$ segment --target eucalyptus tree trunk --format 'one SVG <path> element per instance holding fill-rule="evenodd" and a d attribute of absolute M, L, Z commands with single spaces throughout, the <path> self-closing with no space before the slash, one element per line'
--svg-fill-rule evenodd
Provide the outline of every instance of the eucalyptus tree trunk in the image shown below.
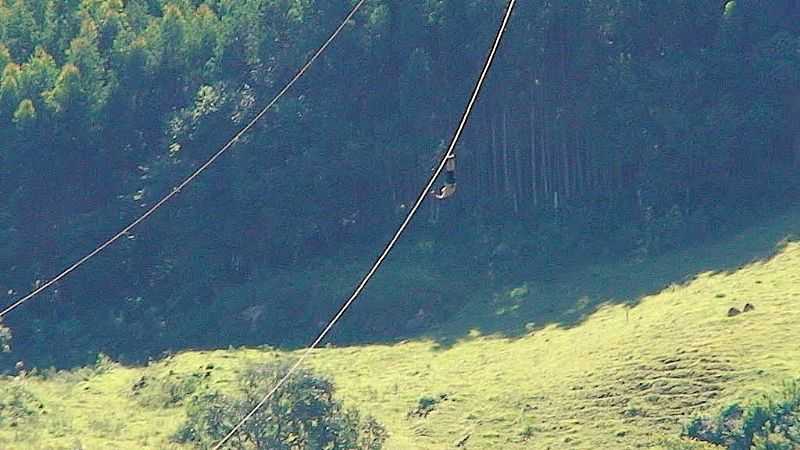
<path fill-rule="evenodd" d="M 562 164 L 563 173 L 562 171 L 562 184 L 564 195 L 564 201 L 569 200 L 571 191 L 570 184 L 570 166 L 567 141 L 566 121 L 562 117 L 561 142 Z"/>
<path fill-rule="evenodd" d="M 586 176 L 583 165 L 583 155 L 585 150 L 580 137 L 580 133 L 577 127 L 575 129 L 575 148 L 576 166 L 577 188 L 577 195 L 582 195 L 586 188 Z"/>
<path fill-rule="evenodd" d="M 536 108 L 535 99 L 532 98 L 530 110 L 530 150 L 531 172 L 531 192 L 534 206 L 538 206 L 538 197 L 537 180 L 538 176 L 537 171 L 537 162 L 536 141 L 537 137 L 536 128 Z"/>
<path fill-rule="evenodd" d="M 473 203 L 477 205 L 481 204 L 482 184 L 482 176 L 480 160 L 480 151 L 479 147 L 474 147 L 472 150 L 473 176 L 472 180 L 473 186 L 473 193 L 474 201 Z"/>
<path fill-rule="evenodd" d="M 800 169 L 800 129 L 795 135 L 794 143 L 795 157 L 794 163 L 796 168 Z"/>
<path fill-rule="evenodd" d="M 384 171 L 387 175 L 389 184 L 391 191 L 392 205 L 394 206 L 398 205 L 400 196 L 398 192 L 398 184 L 395 177 L 394 168 L 390 162 L 395 158 L 391 158 L 386 155 L 386 148 L 383 151 L 384 156 L 383 156 L 382 160 L 384 167 Z"/>
<path fill-rule="evenodd" d="M 543 119 L 542 128 L 541 147 L 542 165 L 541 169 L 543 186 L 543 191 L 545 199 L 549 198 L 551 191 L 551 175 L 548 160 L 549 151 L 548 134 L 549 122 L 548 120 L 549 116 L 546 101 L 543 110 Z"/>
<path fill-rule="evenodd" d="M 508 117 L 507 106 L 504 105 L 502 111 L 503 152 L 504 174 L 504 195 L 511 196 L 515 214 L 518 214 L 519 208 L 515 184 L 511 178 L 511 174 L 509 164 L 509 158 L 510 160 L 508 145 Z"/>
<path fill-rule="evenodd" d="M 794 162 L 795 168 L 800 168 L 800 125 L 795 121 L 794 151 Z M 794 98 L 795 98 L 794 105 L 794 116 L 797 117 L 800 112 L 800 93 L 797 93 Z"/>
<path fill-rule="evenodd" d="M 498 172 L 500 171 L 500 165 L 499 154 L 497 148 L 497 138 L 496 121 L 493 112 L 490 119 L 491 127 L 491 143 L 493 167 L 492 171 L 494 180 L 493 186 L 494 190 L 494 196 L 500 196 L 502 191 L 501 182 L 502 184 L 501 177 Z"/>
<path fill-rule="evenodd" d="M 508 147 L 506 115 L 506 110 L 504 106 L 501 115 L 501 124 L 503 136 L 502 154 L 503 162 L 503 194 L 506 198 L 510 193 L 510 177 L 508 155 Z"/>
<path fill-rule="evenodd" d="M 523 177 L 521 160 L 520 149 L 521 145 L 515 140 L 514 148 L 515 158 L 515 179 L 516 183 L 515 188 L 516 192 L 515 196 L 517 208 L 516 208 L 518 213 L 519 205 L 523 200 Z"/>

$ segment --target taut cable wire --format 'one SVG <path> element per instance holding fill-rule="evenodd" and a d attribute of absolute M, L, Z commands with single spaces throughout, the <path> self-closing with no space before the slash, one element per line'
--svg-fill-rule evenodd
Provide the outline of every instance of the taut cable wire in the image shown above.
<path fill-rule="evenodd" d="M 310 354 L 328 334 L 362 292 L 370 280 L 380 267 L 399 239 L 428 195 L 434 183 L 445 167 L 448 157 L 453 154 L 457 143 L 465 127 L 495 56 L 513 10 L 517 0 L 510 0 L 507 10 L 483 69 L 458 127 L 447 151 L 442 158 L 437 168 L 420 193 L 406 217 L 371 268 L 362 279 L 353 293 L 310 346 L 306 348 L 298 359 L 287 372 L 259 402 L 256 406 L 233 427 L 228 434 L 214 446 L 212 450 L 218 450 L 234 436 L 246 422 L 260 410 L 266 403 L 289 379 Z"/>
<path fill-rule="evenodd" d="M 174 188 L 160 200 L 139 217 L 119 232 L 46 283 L 38 287 L 0 312 L 0 319 L 54 284 L 61 280 L 125 235 L 129 233 L 132 229 L 155 213 L 158 209 L 193 181 L 227 151 L 237 143 L 243 135 L 252 129 L 255 125 L 291 88 L 298 81 L 335 39 L 367 0 L 360 0 L 328 39 L 297 72 L 294 76 L 276 96 L 243 128 L 209 159 L 182 182 Z"/>

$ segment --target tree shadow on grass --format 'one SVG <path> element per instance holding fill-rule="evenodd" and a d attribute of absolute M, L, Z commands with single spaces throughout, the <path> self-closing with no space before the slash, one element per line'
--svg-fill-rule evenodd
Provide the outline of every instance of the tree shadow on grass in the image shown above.
<path fill-rule="evenodd" d="M 475 335 L 517 338 L 552 325 L 567 328 L 579 325 L 604 305 L 613 304 L 635 306 L 647 295 L 658 293 L 669 285 L 687 282 L 700 273 L 733 271 L 749 263 L 774 255 L 788 238 L 800 234 L 800 209 L 740 230 L 713 242 L 705 242 L 649 258 L 634 257 L 566 266 L 534 266 L 518 269 L 525 277 L 514 283 L 490 283 L 477 260 L 464 261 L 462 252 L 446 256 L 426 251 L 428 240 L 407 240 L 387 262 L 364 293 L 323 343 L 339 346 L 391 345 L 404 340 L 431 339 L 436 349 L 444 350 Z M 229 309 L 219 311 L 206 328 L 209 334 L 179 343 L 156 345 L 145 350 L 140 358 L 125 358 L 117 351 L 106 352 L 115 360 L 121 359 L 130 364 L 146 363 L 149 358 L 178 351 L 215 349 L 229 347 L 272 345 L 288 351 L 304 348 L 315 338 L 349 295 L 371 260 L 366 256 L 328 263 L 299 273 L 287 273 L 282 277 L 267 273 L 261 282 L 234 289 L 219 301 Z M 296 310 L 282 319 L 266 314 L 245 314 L 271 297 L 283 307 Z M 447 246 L 463 248 L 464 242 L 448 242 Z"/>
<path fill-rule="evenodd" d="M 753 225 L 720 239 L 701 243 L 653 257 L 645 258 L 632 257 L 603 263 L 598 262 L 570 268 L 549 268 L 531 274 L 527 281 L 472 301 L 452 319 L 431 330 L 429 335 L 436 343 L 436 349 L 447 349 L 459 341 L 475 335 L 490 335 L 509 338 L 520 337 L 551 325 L 567 328 L 579 325 L 602 306 L 610 304 L 636 305 L 646 296 L 657 293 L 672 284 L 682 284 L 690 281 L 700 274 L 733 272 L 755 261 L 769 259 L 781 250 L 786 244 L 800 235 L 800 211 L 793 211 L 775 218 Z"/>
<path fill-rule="evenodd" d="M 389 345 L 406 340 L 431 339 L 436 349 L 444 350 L 463 340 L 489 335 L 505 338 L 518 338 L 552 325 L 567 328 L 578 326 L 604 305 L 626 305 L 632 308 L 648 295 L 656 294 L 672 284 L 686 283 L 703 273 L 729 272 L 776 254 L 790 238 L 800 233 L 800 209 L 741 229 L 714 241 L 706 241 L 652 257 L 631 257 L 566 266 L 533 266 L 523 269 L 524 277 L 515 283 L 491 284 L 476 261 L 458 260 L 458 256 L 426 255 L 418 247 L 425 247 L 426 240 L 408 241 L 385 264 L 372 282 L 324 342 L 337 346 Z M 314 324 L 299 325 L 300 340 L 278 344 L 283 349 L 296 350 L 304 347 L 317 335 L 350 293 L 368 261 L 359 260 L 335 267 L 320 268 L 316 271 L 313 303 L 328 305 L 318 312 Z"/>

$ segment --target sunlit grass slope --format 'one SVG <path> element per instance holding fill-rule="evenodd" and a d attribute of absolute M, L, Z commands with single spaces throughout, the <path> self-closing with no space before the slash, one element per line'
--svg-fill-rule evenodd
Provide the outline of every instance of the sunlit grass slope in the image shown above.
<path fill-rule="evenodd" d="M 672 273 L 681 263 L 687 268 L 748 241 L 771 240 L 773 249 L 781 233 L 798 229 L 797 216 L 788 216 L 771 228 L 757 228 L 725 241 L 643 262 L 629 261 L 562 274 L 549 280 L 531 280 L 527 285 L 486 299 L 477 299 L 430 336 L 397 343 L 316 350 L 311 367 L 333 378 L 344 402 L 378 418 L 392 434 L 387 449 L 537 449 L 617 449 L 658 447 L 664 438 L 676 438 L 685 419 L 779 387 L 785 379 L 800 376 L 800 243 L 782 245 L 775 255 L 742 265 L 731 257 L 717 261 L 720 272 L 695 273 L 664 286 L 643 297 L 601 299 L 583 292 L 606 292 L 583 285 L 584 279 L 608 287 L 648 274 Z M 185 449 L 167 438 L 179 427 L 184 413 L 181 406 L 164 408 L 146 389 L 134 396 L 134 387 L 141 378 L 179 381 L 201 376 L 211 388 L 229 389 L 235 376 L 246 364 L 292 356 L 264 348 L 183 353 L 139 369 L 108 365 L 44 378 L 32 377 L 4 380 L 3 385 L 27 389 L 43 408 L 12 426 L 8 421 L 0 424 L 0 449 Z M 438 401 L 426 417 L 410 415 L 424 396 Z M 747 302 L 755 306 L 753 311 L 729 317 L 729 307 L 742 308 Z"/>

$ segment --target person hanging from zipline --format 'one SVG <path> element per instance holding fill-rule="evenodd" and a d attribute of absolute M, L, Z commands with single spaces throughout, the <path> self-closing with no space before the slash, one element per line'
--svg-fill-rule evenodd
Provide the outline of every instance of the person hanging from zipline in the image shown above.
<path fill-rule="evenodd" d="M 447 156 L 445 170 L 445 183 L 438 191 L 436 190 L 431 191 L 431 195 L 440 200 L 446 199 L 452 196 L 456 191 L 455 168 L 455 155 L 452 154 Z"/>

